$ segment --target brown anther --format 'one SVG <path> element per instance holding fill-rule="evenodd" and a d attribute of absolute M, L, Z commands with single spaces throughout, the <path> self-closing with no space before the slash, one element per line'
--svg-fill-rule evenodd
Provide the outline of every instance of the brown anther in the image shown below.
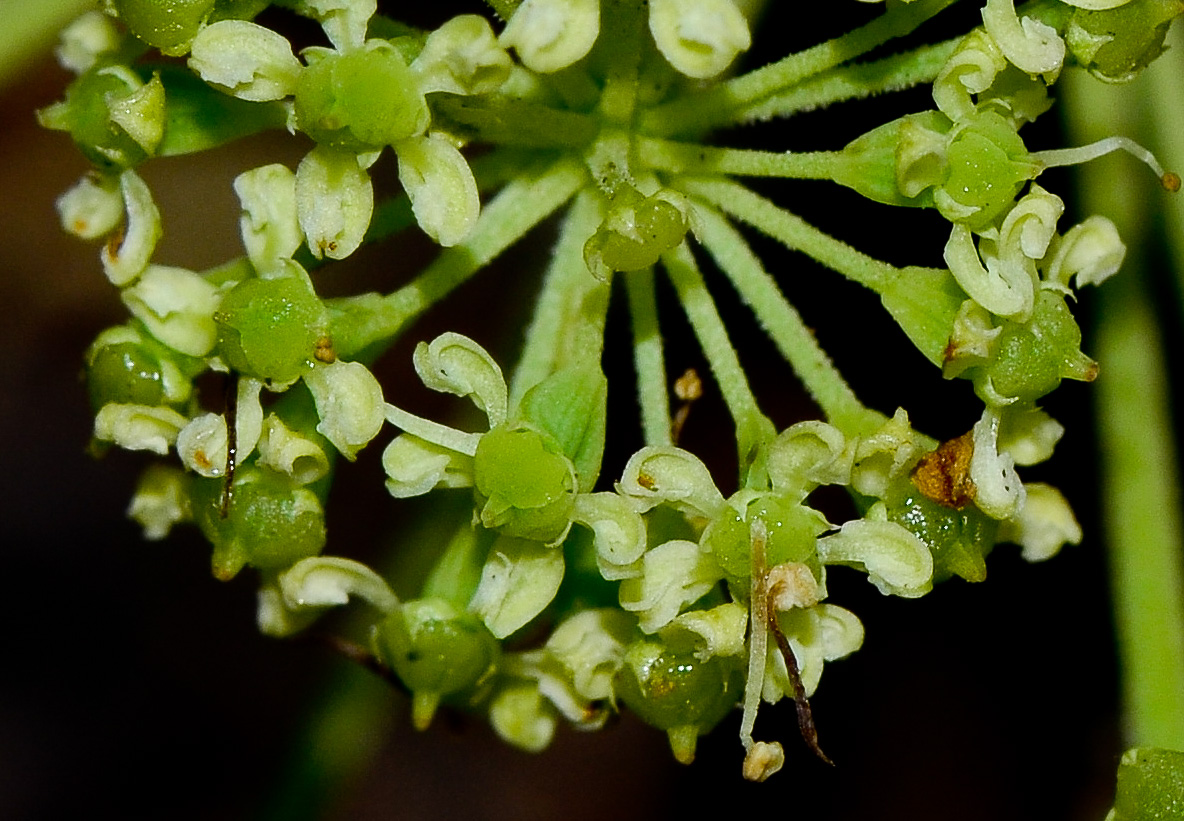
<path fill-rule="evenodd" d="M 317 340 L 314 351 L 314 358 L 319 361 L 328 364 L 335 362 L 337 358 L 331 339 L 327 336 L 322 336 Z"/>
<path fill-rule="evenodd" d="M 695 369 L 689 368 L 674 382 L 673 390 L 676 397 L 682 401 L 671 422 L 671 440 L 677 444 L 693 402 L 701 397 L 703 392 L 702 382 Z"/>
<path fill-rule="evenodd" d="M 106 252 L 108 257 L 112 259 L 117 259 L 125 239 L 125 230 L 121 227 L 111 233 L 108 237 L 106 244 Z"/>
<path fill-rule="evenodd" d="M 969 474 L 974 448 L 972 433 L 968 433 L 943 443 L 936 449 L 922 458 L 913 470 L 912 479 L 919 492 L 927 498 L 943 506 L 960 510 L 974 500 L 977 489 Z"/>
<path fill-rule="evenodd" d="M 656 486 L 655 480 L 651 477 L 643 473 L 639 473 L 637 480 L 639 485 L 647 490 L 654 490 Z"/>
<path fill-rule="evenodd" d="M 1180 191 L 1182 183 L 1179 174 L 1172 172 L 1166 172 L 1161 179 L 1162 186 L 1169 192 L 1176 193 Z"/>
<path fill-rule="evenodd" d="M 211 461 L 204 451 L 198 450 L 193 453 L 193 460 L 203 471 L 209 469 L 212 465 Z"/>

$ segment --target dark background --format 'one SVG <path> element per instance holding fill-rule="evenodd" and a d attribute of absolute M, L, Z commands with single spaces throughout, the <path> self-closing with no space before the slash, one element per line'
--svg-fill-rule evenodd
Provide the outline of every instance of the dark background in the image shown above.
<path fill-rule="evenodd" d="M 183 528 L 163 543 L 146 543 L 123 515 L 142 460 L 119 452 L 97 461 L 85 453 L 91 421 L 80 377 L 81 354 L 99 330 L 124 319 L 124 310 L 100 271 L 96 248 L 60 233 L 52 203 L 87 167 L 65 135 L 39 131 L 32 112 L 58 98 L 68 76 L 46 56 L 0 94 L 0 266 L 5 322 L 0 325 L 0 486 L 2 670 L 0 677 L 0 819 L 58 819 L 100 812 L 124 818 L 574 819 L 686 817 L 718 794 L 732 813 L 775 811 L 779 817 L 818 819 L 1101 819 L 1109 805 L 1120 743 L 1113 644 L 1099 531 L 1088 386 L 1065 385 L 1047 406 L 1069 429 L 1053 462 L 1023 475 L 1062 486 L 1085 527 L 1086 541 L 1044 565 L 1028 566 L 1009 545 L 993 553 L 986 584 L 949 582 L 919 601 L 887 599 L 855 574 L 831 573 L 830 598 L 860 615 L 868 632 L 862 651 L 829 667 L 813 704 L 822 743 L 836 767 L 814 761 L 797 740 L 792 707 L 764 708 L 755 735 L 785 742 L 788 765 L 764 786 L 741 781 L 737 713 L 701 742 L 698 760 L 688 768 L 673 763 L 664 736 L 625 716 L 598 735 L 561 729 L 550 751 L 535 757 L 504 746 L 480 720 L 444 716 L 424 735 L 411 730 L 405 697 L 313 644 L 267 640 L 255 631 L 253 579 L 218 584 L 208 573 L 208 546 Z M 757 247 L 868 404 L 888 412 L 904 403 L 919 427 L 941 438 L 964 432 L 979 414 L 967 383 L 943 383 L 881 314 L 874 298 L 795 256 L 757 239 Z M 269 160 L 297 161 L 307 146 L 291 138 L 149 164 L 144 172 L 164 212 L 166 236 L 155 260 L 199 269 L 240 253 L 231 180 L 240 171 Z M 553 237 L 542 230 L 520 251 L 464 288 L 441 315 L 416 328 L 382 364 L 384 384 L 410 379 L 410 346 L 446 327 L 470 334 L 511 357 L 530 308 L 531 278 Z M 762 187 L 823 227 L 894 263 L 939 264 L 943 223 L 931 213 L 890 213 L 822 182 Z M 329 502 L 330 552 L 372 559 L 397 534 L 432 532 L 416 503 L 397 503 L 385 495 L 377 446 L 341 475 Z M 879 100 L 735 133 L 728 142 L 791 149 L 837 148 L 874 123 L 931 105 L 922 94 Z M 753 322 L 723 288 L 715 290 L 763 405 L 780 428 L 809 413 L 788 370 L 751 331 Z M 334 287 L 394 287 L 411 270 L 418 245 L 365 250 Z M 684 442 L 729 472 L 730 426 L 711 387 L 689 421 Z M 606 476 L 618 474 L 635 436 L 629 387 L 615 389 Z M 670 372 L 705 365 L 673 305 L 668 307 Z M 760 46 L 781 53 L 833 34 L 808 25 L 809 41 L 776 16 L 756 37 Z M 364 706 L 316 723 L 331 692 L 351 687 Z M 627 343 L 612 341 L 607 355 L 628 385 Z M 357 760 L 351 776 L 332 780 L 323 767 L 343 756 Z M 628 329 L 617 298 L 610 328 L 621 339 Z M 1044 147 L 1057 139 L 1052 123 L 1030 132 Z M 454 3 L 415 12 L 439 21 Z M 506 305 L 510 316 L 491 321 L 489 304 Z M 1047 184 L 1068 198 L 1063 178 Z M 389 154 L 378 173 L 394 176 Z M 853 2 L 852 16 L 871 13 Z"/>

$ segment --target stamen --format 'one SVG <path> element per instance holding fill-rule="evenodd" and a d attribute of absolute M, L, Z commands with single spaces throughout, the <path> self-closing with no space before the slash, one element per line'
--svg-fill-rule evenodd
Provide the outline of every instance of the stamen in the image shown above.
<path fill-rule="evenodd" d="M 744 696 L 740 737 L 746 751 L 753 749 L 752 733 L 763 689 L 766 664 L 768 631 L 766 626 L 767 598 L 765 549 L 767 541 L 767 529 L 764 521 L 756 517 L 750 526 L 751 584 L 750 600 L 749 653 L 748 673 Z"/>
<path fill-rule="evenodd" d="M 1173 193 L 1180 190 L 1181 180 L 1178 174 L 1165 170 L 1150 151 L 1129 138 L 1121 136 L 1112 136 L 1084 146 L 1064 149 L 1056 149 L 1034 152 L 1030 156 L 1046 168 L 1071 165 L 1087 162 L 1118 150 L 1125 151 L 1146 164 L 1156 173 L 1165 189 Z"/>
<path fill-rule="evenodd" d="M 235 373 L 226 380 L 225 395 L 225 418 L 227 429 L 227 456 L 225 470 L 225 476 L 220 505 L 220 518 L 224 520 L 228 517 L 233 498 L 233 483 L 237 457 L 237 398 L 239 382 L 239 375 Z"/>

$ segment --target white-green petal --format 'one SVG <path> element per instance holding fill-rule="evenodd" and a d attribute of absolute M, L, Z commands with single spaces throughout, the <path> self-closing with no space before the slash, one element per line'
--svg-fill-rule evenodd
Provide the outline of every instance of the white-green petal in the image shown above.
<path fill-rule="evenodd" d="M 76 74 L 80 74 L 92 67 L 101 55 L 115 51 L 121 46 L 122 38 L 113 20 L 107 15 L 97 10 L 93 10 L 85 13 L 68 25 L 61 33 L 59 44 L 55 51 L 55 55 L 62 67 Z"/>
<path fill-rule="evenodd" d="M 733 0 L 650 0 L 649 27 L 659 50 L 671 65 L 685 75 L 698 79 L 706 79 L 716 76 L 729 66 L 738 54 L 751 46 L 751 36 L 747 21 Z"/>
<path fill-rule="evenodd" d="M 632 619 L 614 607 L 580 611 L 557 626 L 545 645 L 546 651 L 569 672 L 574 690 L 582 698 L 591 701 L 610 699 L 613 694 L 612 679 L 623 664 L 624 649 L 632 630 Z"/>
<path fill-rule="evenodd" d="M 537 542 L 502 536 L 494 543 L 484 566 L 478 587 L 469 605 L 469 609 L 480 617 L 493 635 L 501 640 L 525 625 L 541 612 L 553 599 L 563 578 L 565 569 L 563 551 Z"/>
<path fill-rule="evenodd" d="M 387 476 L 386 486 L 391 495 L 397 498 L 407 498 L 422 495 L 437 487 L 457 488 L 471 486 L 473 482 L 472 458 L 423 440 L 411 434 L 404 434 L 395 438 L 384 450 L 382 464 Z"/>
<path fill-rule="evenodd" d="M 165 90 L 157 74 L 150 81 L 142 84 L 128 95 L 107 97 L 110 121 L 119 127 L 149 155 L 154 154 L 163 137 L 166 117 Z M 99 73 L 113 73 L 124 68 L 120 66 L 109 69 L 101 69 Z"/>
<path fill-rule="evenodd" d="M 1053 27 L 1029 17 L 1018 18 L 1014 5 L 1014 0 L 987 0 L 981 13 L 985 26 L 1007 59 L 1018 68 L 1030 74 L 1055 75 L 1063 65 L 1065 54 L 1065 44 Z"/>
<path fill-rule="evenodd" d="M 120 287 L 127 285 L 142 273 L 148 265 L 162 232 L 160 213 L 153 200 L 150 190 L 134 170 L 128 169 L 121 174 L 119 184 L 126 216 L 125 226 L 117 246 L 109 242 L 100 253 L 105 273 L 113 284 Z"/>
<path fill-rule="evenodd" d="M 1003 523 L 999 533 L 999 540 L 1013 542 L 1021 546 L 1023 558 L 1029 562 L 1042 561 L 1055 556 L 1065 544 L 1079 544 L 1083 536 L 1082 530 L 1065 498 L 1055 487 L 1042 483 L 1027 483 L 1025 487 L 1026 501 L 1016 517 Z"/>
<path fill-rule="evenodd" d="M 600 20 L 600 0 L 525 0 L 514 13 L 500 37 L 502 46 L 516 49 L 523 64 L 533 71 L 547 73 L 558 71 L 571 65 L 587 55 L 599 34 Z"/>
<path fill-rule="evenodd" d="M 226 418 L 220 414 L 206 413 L 191 419 L 178 435 L 176 443 L 176 450 L 183 464 L 189 469 L 207 478 L 224 476 L 228 455 L 228 439 Z M 235 416 L 236 448 L 236 458 L 242 463 L 252 453 L 260 436 L 262 427 L 262 411 L 259 399 L 261 384 L 258 380 L 240 378 L 238 387 Z"/>
<path fill-rule="evenodd" d="M 365 41 L 366 33 L 370 19 L 377 11 L 377 0 L 298 0 L 296 7 L 297 11 L 318 21 L 332 44 L 338 50 L 345 51 L 361 47 Z"/>
<path fill-rule="evenodd" d="M 919 597 L 932 588 L 933 561 L 931 552 L 912 532 L 894 522 L 865 519 L 855 519 L 845 523 L 837 533 L 818 540 L 817 547 L 820 560 L 825 564 L 837 564 L 861 567 L 868 573 L 870 581 L 883 593 L 909 598 Z"/>
<path fill-rule="evenodd" d="M 188 66 L 206 82 L 238 98 L 257 102 L 279 100 L 294 93 L 302 65 L 292 52 L 290 42 L 277 32 L 246 20 L 221 20 L 202 28 L 192 42 Z"/>
<path fill-rule="evenodd" d="M 319 363 L 303 378 L 313 397 L 320 420 L 315 429 L 329 440 L 349 461 L 355 459 L 358 451 L 377 435 L 385 419 L 385 405 L 380 384 L 370 371 L 361 363 L 338 360 L 332 363 Z"/>
<path fill-rule="evenodd" d="M 425 386 L 433 390 L 471 398 L 475 405 L 486 414 L 491 428 L 504 423 L 507 413 L 507 387 L 502 371 L 490 354 L 472 339 L 457 333 L 447 332 L 437 337 L 430 343 L 420 342 L 413 353 L 413 363 L 416 371 Z"/>
<path fill-rule="evenodd" d="M 983 29 L 975 29 L 965 37 L 934 80 L 932 95 L 937 107 L 954 121 L 966 118 L 974 113 L 975 105 L 970 95 L 982 93 L 991 86 L 999 72 L 1006 68 L 1007 61 L 995 42 Z"/>
<path fill-rule="evenodd" d="M 1024 505 L 1025 489 L 1014 468 L 1014 461 L 1011 455 L 999 452 L 998 441 L 1000 418 L 999 411 L 987 408 L 972 430 L 974 448 L 969 470 L 970 477 L 976 488 L 975 504 L 987 515 L 1000 520 L 1010 519 L 1020 511 Z"/>
<path fill-rule="evenodd" d="M 256 464 L 289 476 L 296 485 L 309 484 L 327 475 L 330 467 L 328 458 L 321 446 L 309 438 L 288 428 L 278 416 L 271 414 L 264 420 L 258 444 L 259 455 Z"/>
<path fill-rule="evenodd" d="M 88 174 L 80 179 L 74 186 L 59 197 L 55 203 L 63 230 L 82 239 L 91 240 L 105 236 L 117 228 L 123 216 L 124 202 L 118 178 Z"/>
<path fill-rule="evenodd" d="M 708 470 L 701 460 L 685 450 L 670 446 L 646 446 L 634 454 L 627 463 L 618 487 L 619 492 L 637 501 L 639 510 L 644 512 L 662 503 L 671 504 L 691 517 L 706 520 L 713 518 L 723 506 L 724 498 L 715 485 Z"/>
<path fill-rule="evenodd" d="M 345 558 L 315 556 L 300 560 L 279 576 L 279 584 L 286 606 L 293 610 L 344 605 L 353 597 L 362 599 L 383 613 L 389 613 L 399 605 L 398 599 L 383 579 L 365 564 Z"/>
<path fill-rule="evenodd" d="M 161 540 L 167 536 L 173 525 L 189 520 L 191 516 L 191 507 L 185 474 L 177 468 L 160 464 L 155 464 L 148 467 L 141 476 L 126 515 L 142 527 L 144 538 L 153 541 Z"/>
<path fill-rule="evenodd" d="M 1013 259 L 988 256 L 988 265 L 984 266 L 969 229 L 964 225 L 956 223 L 951 228 L 951 233 L 944 250 L 944 258 L 955 279 L 966 293 L 988 311 L 1002 317 L 1024 317 L 1030 313 L 1034 304 L 1035 287 L 1030 271 Z"/>
<path fill-rule="evenodd" d="M 373 187 L 368 173 L 355 154 L 319 146 L 307 154 L 297 168 L 295 190 L 298 220 L 310 251 L 317 258 L 345 259 L 359 247 L 370 224 L 374 202 Z"/>
<path fill-rule="evenodd" d="M 509 77 L 513 66 L 512 60 L 498 41 L 487 20 L 479 15 L 466 14 L 454 17 L 429 34 L 422 50 L 411 65 L 418 78 L 420 93 L 443 92 L 466 95 L 496 92 Z"/>
<path fill-rule="evenodd" d="M 204 356 L 212 350 L 217 338 L 217 328 L 213 315 L 220 302 L 219 290 L 197 273 L 181 268 L 151 264 L 143 271 L 138 282 L 121 292 L 121 299 L 134 316 L 142 322 L 156 339 L 177 351 L 195 357 Z"/>
<path fill-rule="evenodd" d="M 642 569 L 639 562 L 645 551 L 647 534 L 644 520 L 627 499 L 611 491 L 576 495 L 572 521 L 593 530 L 598 567 L 603 577 L 608 580 L 618 580 L 640 575 Z"/>
<path fill-rule="evenodd" d="M 110 403 L 102 407 L 96 416 L 93 435 L 97 440 L 110 442 L 127 450 L 146 450 L 165 456 L 171 445 L 175 442 L 180 431 L 189 420 L 171 408 L 140 405 Z"/>
<path fill-rule="evenodd" d="M 542 695 L 535 681 L 522 681 L 505 686 L 496 693 L 492 699 L 489 712 L 491 725 L 501 739 L 528 752 L 540 752 L 548 746 L 555 733 L 557 722 L 553 706 Z"/>
<path fill-rule="evenodd" d="M 233 187 L 241 203 L 240 229 L 245 249 L 256 270 L 266 273 L 278 260 L 291 258 L 304 240 L 297 213 L 295 173 L 282 164 L 270 164 L 244 172 L 234 179 Z"/>
<path fill-rule="evenodd" d="M 849 447 L 845 435 L 833 425 L 816 420 L 797 423 L 783 431 L 768 449 L 768 470 L 773 489 L 781 493 L 793 492 L 802 495 L 822 484 L 846 484 L 850 482 L 854 449 Z"/>
<path fill-rule="evenodd" d="M 1037 464 L 1050 458 L 1054 448 L 1065 432 L 1065 428 L 1045 412 L 1037 408 L 1022 410 L 1014 410 L 1007 408 L 1002 411 L 998 439 L 998 446 L 1000 450 L 1009 454 L 1017 465 L 1025 466 Z"/>
<path fill-rule="evenodd" d="M 638 614 L 640 628 L 646 633 L 653 633 L 670 623 L 679 613 L 683 607 L 698 600 L 723 578 L 723 573 L 710 555 L 693 542 L 682 540 L 673 540 L 654 547 L 643 556 L 643 571 L 641 577 L 625 579 L 619 587 L 619 602 L 624 609 Z"/>
<path fill-rule="evenodd" d="M 665 639 L 681 633 L 691 633 L 699 646 L 694 651 L 697 658 L 704 660 L 714 656 L 739 656 L 744 654 L 749 612 L 747 608 L 735 602 L 727 602 L 707 610 L 693 610 L 680 614 L 661 630 L 661 636 Z"/>
<path fill-rule="evenodd" d="M 1116 273 L 1124 261 L 1126 248 L 1114 223 L 1104 216 L 1093 215 L 1071 228 L 1061 240 L 1048 272 L 1047 281 L 1052 284 L 1067 286 L 1071 277 L 1076 276 L 1075 284 L 1079 287 L 1083 285 L 1098 285 Z"/>
<path fill-rule="evenodd" d="M 480 213 L 480 198 L 474 177 L 467 161 L 457 148 L 443 137 L 421 136 L 402 140 L 394 146 L 398 159 L 399 179 L 412 204 L 412 208 L 420 228 L 442 247 L 451 247 L 466 239 L 475 225 Z"/>

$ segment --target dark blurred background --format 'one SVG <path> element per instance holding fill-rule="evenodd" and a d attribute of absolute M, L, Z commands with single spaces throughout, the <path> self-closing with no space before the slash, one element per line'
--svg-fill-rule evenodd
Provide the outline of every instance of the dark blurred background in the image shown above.
<path fill-rule="evenodd" d="M 822 745 L 837 766 L 817 762 L 799 743 L 791 704 L 761 711 L 756 736 L 784 741 L 789 759 L 783 772 L 761 786 L 740 780 L 739 713 L 703 740 L 693 766 L 674 764 L 664 737 L 625 715 L 600 734 L 560 730 L 551 750 L 535 757 L 506 747 L 481 721 L 443 715 L 426 734 L 411 730 L 405 697 L 314 644 L 266 639 L 254 627 L 254 580 L 247 574 L 225 585 L 209 576 L 209 547 L 184 527 L 162 543 L 146 543 L 124 515 L 142 459 L 118 452 L 96 461 L 86 453 L 91 420 L 80 376 L 82 353 L 99 330 L 126 316 L 98 263 L 97 248 L 61 233 L 52 204 L 87 168 L 66 136 L 39 130 L 32 112 L 58 98 L 69 78 L 46 53 L 0 93 L 0 273 L 6 322 L 0 326 L 3 375 L 0 390 L 3 672 L 0 676 L 0 819 L 59 819 L 99 813 L 124 818 L 527 819 L 677 818 L 700 815 L 709 799 L 721 796 L 729 813 L 767 812 L 786 818 L 1094 821 L 1106 814 L 1119 751 L 1114 654 L 1098 520 L 1088 386 L 1066 384 L 1047 406 L 1069 429 L 1053 462 L 1023 475 L 1062 486 L 1082 521 L 1086 540 L 1046 564 L 1029 566 L 1007 545 L 991 555 L 989 581 L 973 586 L 955 579 L 916 602 L 882 597 L 858 575 L 832 571 L 829 599 L 858 613 L 868 630 L 862 651 L 828 667 L 813 705 Z M 867 293 L 759 238 L 754 243 L 863 398 L 883 412 L 904 404 L 919 427 L 943 439 L 968 430 L 980 413 L 967 383 L 945 383 L 906 344 Z M 155 260 L 199 269 L 240 253 L 232 179 L 239 171 L 269 161 L 297 162 L 307 145 L 287 137 L 185 159 L 153 161 L 143 171 L 164 211 L 165 238 Z M 533 277 L 554 236 L 543 229 L 516 253 L 463 289 L 442 316 L 419 325 L 382 363 L 384 384 L 411 379 L 410 347 L 446 327 L 473 335 L 505 358 L 512 356 L 530 308 Z M 829 230 L 894 263 L 940 264 L 943 224 L 933 213 L 895 213 L 820 182 L 759 186 Z M 330 553 L 374 558 L 401 533 L 434 537 L 422 505 L 395 502 L 384 493 L 377 446 L 342 473 L 329 503 Z M 729 143 L 795 149 L 832 148 L 899 114 L 932 106 L 921 91 L 733 133 Z M 751 318 L 724 287 L 715 289 L 760 399 L 780 428 L 810 413 L 787 367 L 755 335 Z M 624 368 L 614 386 L 606 476 L 618 474 L 637 436 L 632 430 L 626 318 L 616 299 L 608 366 Z M 711 387 L 688 421 L 684 443 L 730 473 L 730 426 Z M 415 244 L 366 251 L 330 288 L 395 287 L 405 275 L 390 259 L 417 254 Z M 753 62 L 838 32 L 791 25 L 797 4 L 784 4 L 758 34 Z M 670 372 L 706 367 L 675 306 L 668 305 Z M 1030 145 L 1051 146 L 1058 140 L 1055 121 L 1024 131 Z M 441 3 L 414 12 L 430 22 L 472 4 Z M 343 689 L 357 694 L 357 709 L 325 706 Z M 353 760 L 341 778 L 327 762 Z M 1069 198 L 1067 180 L 1043 182 Z M 511 314 L 491 322 L 494 301 Z M 873 12 L 853 2 L 852 18 Z M 973 25 L 965 14 L 949 31 Z"/>

